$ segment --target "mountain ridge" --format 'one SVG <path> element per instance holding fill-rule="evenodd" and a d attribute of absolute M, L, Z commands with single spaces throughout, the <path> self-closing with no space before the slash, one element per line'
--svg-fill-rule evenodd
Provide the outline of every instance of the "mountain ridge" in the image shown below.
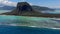
<path fill-rule="evenodd" d="M 51 10 L 55 10 L 54 9 L 46 7 L 39 6 L 33 5 L 32 4 L 32 8 L 36 10 L 37 9 L 39 11 Z M 0 7 L 0 10 L 11 10 L 15 8 L 14 6 L 2 6 L 4 7 Z"/>

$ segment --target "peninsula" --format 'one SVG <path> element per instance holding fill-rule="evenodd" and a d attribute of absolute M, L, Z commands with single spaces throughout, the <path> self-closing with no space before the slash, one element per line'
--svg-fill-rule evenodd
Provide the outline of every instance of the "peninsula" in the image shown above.
<path fill-rule="evenodd" d="M 47 13 L 44 14 L 40 12 L 33 9 L 29 3 L 25 2 L 18 2 L 17 7 L 10 12 L 8 12 L 0 14 L 1 15 L 10 15 L 23 16 L 27 16 L 40 17 L 52 17 L 50 18 L 55 17 L 60 17 L 59 15 L 60 15 L 60 14 L 46 14 Z M 51 10 L 52 10 L 52 9 L 51 8 Z"/>

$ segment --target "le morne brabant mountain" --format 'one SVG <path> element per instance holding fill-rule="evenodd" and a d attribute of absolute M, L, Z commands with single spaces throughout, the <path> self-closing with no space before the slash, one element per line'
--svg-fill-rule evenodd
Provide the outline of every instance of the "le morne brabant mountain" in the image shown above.
<path fill-rule="evenodd" d="M 14 8 L 14 10 L 13 8 L 11 12 L 8 12 L 0 14 L 1 15 L 10 15 L 23 16 L 29 16 L 42 17 L 59 17 L 60 14 L 44 14 L 38 11 L 51 10 L 49 11 L 54 11 L 54 9 L 49 9 L 51 8 L 45 7 L 35 6 L 31 6 L 29 3 L 25 2 L 18 2 L 17 7 Z"/>

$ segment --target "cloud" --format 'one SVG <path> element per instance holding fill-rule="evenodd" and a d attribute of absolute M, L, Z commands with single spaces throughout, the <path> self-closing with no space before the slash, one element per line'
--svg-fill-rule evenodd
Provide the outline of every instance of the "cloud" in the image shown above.
<path fill-rule="evenodd" d="M 32 5 L 34 4 L 27 2 L 31 5 Z"/>
<path fill-rule="evenodd" d="M 8 0 L 0 0 L 0 4 L 11 6 L 16 6 L 17 4 L 17 2 L 13 2 Z M 22 1 L 27 1 L 25 0 L 19 0 Z M 32 5 L 32 3 L 29 4 Z"/>
<path fill-rule="evenodd" d="M 0 4 L 11 6 L 17 6 L 15 5 L 18 3 L 14 2 L 7 0 L 0 0 Z"/>

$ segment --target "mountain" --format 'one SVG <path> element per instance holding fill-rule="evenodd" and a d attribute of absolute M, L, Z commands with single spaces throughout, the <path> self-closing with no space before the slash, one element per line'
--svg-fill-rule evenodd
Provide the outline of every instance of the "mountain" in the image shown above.
<path fill-rule="evenodd" d="M 10 6 L 2 6 L 4 7 L 0 7 L 0 10 L 11 10 L 15 8 L 16 7 Z"/>
<path fill-rule="evenodd" d="M 18 2 L 17 7 L 16 5 L 16 9 L 15 7 L 11 12 L 3 13 L 0 15 L 4 14 L 5 15 L 15 15 L 24 16 L 25 14 L 25 16 L 29 15 L 27 16 L 32 15 L 32 16 L 35 15 L 40 14 L 40 13 L 34 10 L 29 3 L 25 2 Z"/>
<path fill-rule="evenodd" d="M 17 6 L 10 12 L 4 13 L 1 14 L 8 15 L 13 15 L 26 16 L 38 16 L 42 14 L 40 11 L 39 13 L 39 11 L 46 10 L 54 10 L 46 7 L 33 6 L 32 7 L 29 3 L 25 2 L 18 2 Z M 40 10 L 38 11 L 36 10 Z"/>
<path fill-rule="evenodd" d="M 46 7 L 38 6 L 34 6 L 36 5 L 33 6 L 31 7 L 37 11 L 44 11 L 49 10 L 50 11 L 54 11 L 54 9 Z"/>

